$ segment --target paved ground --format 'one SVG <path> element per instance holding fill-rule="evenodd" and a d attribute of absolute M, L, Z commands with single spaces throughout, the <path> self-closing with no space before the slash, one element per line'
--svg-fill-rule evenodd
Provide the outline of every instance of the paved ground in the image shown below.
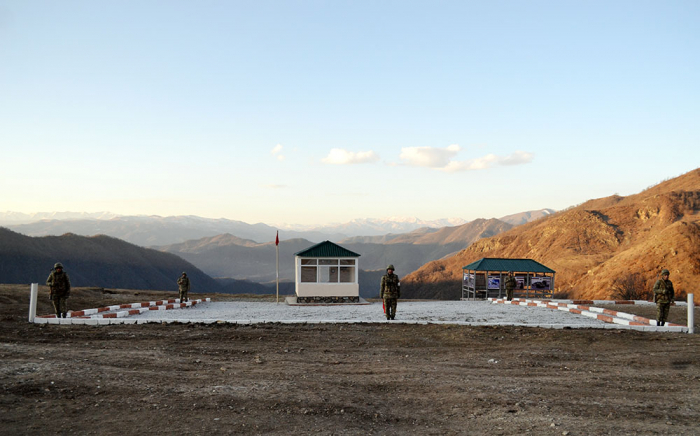
<path fill-rule="evenodd" d="M 581 327 L 601 327 L 606 324 L 602 321 L 571 313 L 542 308 L 493 304 L 487 301 L 433 301 L 429 302 L 399 302 L 397 310 L 397 318 L 391 323 L 455 323 L 469 325 L 499 325 Z M 202 303 L 190 308 L 164 311 L 150 311 L 134 317 L 140 319 L 217 320 L 255 322 L 283 322 L 287 323 L 308 322 L 386 322 L 381 303 L 377 302 L 366 305 L 326 306 L 289 306 L 283 303 L 277 304 L 273 302 L 214 302 Z"/>

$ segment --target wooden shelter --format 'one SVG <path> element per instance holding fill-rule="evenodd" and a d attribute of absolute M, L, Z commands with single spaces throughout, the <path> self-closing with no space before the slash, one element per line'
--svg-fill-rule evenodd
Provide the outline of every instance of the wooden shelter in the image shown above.
<path fill-rule="evenodd" d="M 531 259 L 483 258 L 463 267 L 462 300 L 495 297 L 503 297 L 506 293 L 504 283 L 509 272 L 513 272 L 517 282 L 514 296 L 521 298 L 551 298 L 554 286 L 555 271 L 538 262 Z"/>

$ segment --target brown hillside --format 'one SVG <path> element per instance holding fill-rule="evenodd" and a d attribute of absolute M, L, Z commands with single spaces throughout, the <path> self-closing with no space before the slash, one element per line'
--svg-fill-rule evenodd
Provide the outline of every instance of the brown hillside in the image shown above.
<path fill-rule="evenodd" d="M 443 245 L 463 243 L 467 245 L 472 242 L 481 238 L 490 237 L 503 232 L 512 228 L 512 225 L 496 219 L 477 219 L 468 223 L 459 226 L 449 227 L 445 227 L 433 232 L 417 231 L 401 235 L 387 242 L 389 244 L 399 244 L 406 243 L 422 245 L 429 244 Z"/>
<path fill-rule="evenodd" d="M 402 280 L 405 296 L 425 298 L 458 298 L 460 294 L 462 266 L 484 257 L 531 258 L 557 270 L 556 285 L 559 292 L 567 292 L 573 297 L 604 299 L 612 297 L 611 285 L 616 278 L 633 273 L 642 273 L 648 287 L 653 285 L 659 270 L 665 267 L 672 271 L 671 277 L 678 291 L 700 293 L 693 288 L 700 278 L 700 168 L 680 177 L 663 182 L 638 194 L 627 197 L 616 196 L 588 201 L 584 204 L 508 231 L 491 238 L 480 240 L 452 257 L 428 263 Z"/>

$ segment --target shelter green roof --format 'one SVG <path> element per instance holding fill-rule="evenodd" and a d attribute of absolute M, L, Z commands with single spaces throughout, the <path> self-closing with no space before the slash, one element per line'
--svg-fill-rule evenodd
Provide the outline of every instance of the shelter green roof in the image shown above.
<path fill-rule="evenodd" d="M 547 267 L 542 264 L 531 259 L 519 259 L 497 258 L 483 258 L 463 267 L 463 269 L 478 271 L 504 271 L 523 272 L 546 273 L 555 273 L 555 271 Z"/>
<path fill-rule="evenodd" d="M 306 249 L 295 253 L 295 256 L 302 257 L 311 257 L 315 258 L 332 257 L 336 258 L 347 257 L 360 257 L 360 254 L 348 250 L 330 241 L 324 241 Z"/>

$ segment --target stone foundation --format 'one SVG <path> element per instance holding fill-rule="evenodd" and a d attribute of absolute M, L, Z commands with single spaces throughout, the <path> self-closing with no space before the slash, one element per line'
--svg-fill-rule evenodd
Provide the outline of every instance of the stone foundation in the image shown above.
<path fill-rule="evenodd" d="M 317 296 L 315 297 L 297 297 L 295 301 L 299 304 L 329 304 L 336 303 L 340 304 L 345 303 L 360 303 L 360 296 L 344 296 L 340 297 L 336 296 Z"/>

